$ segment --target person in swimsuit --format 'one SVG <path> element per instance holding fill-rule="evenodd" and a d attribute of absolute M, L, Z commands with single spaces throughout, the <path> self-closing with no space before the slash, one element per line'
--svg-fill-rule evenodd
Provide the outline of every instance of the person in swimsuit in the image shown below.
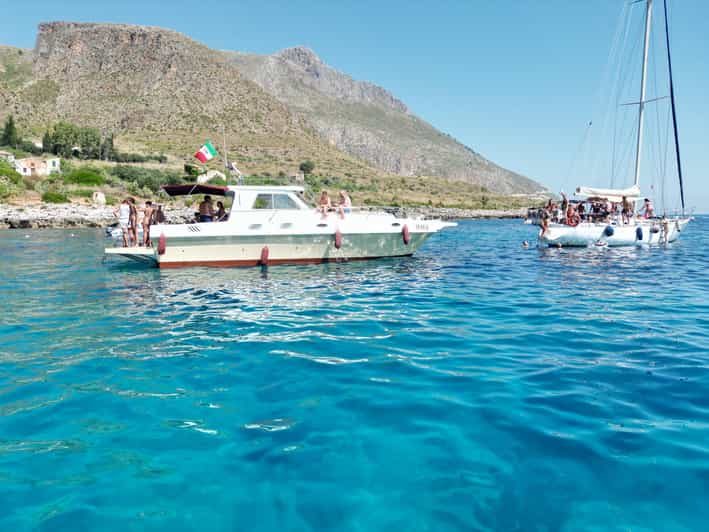
<path fill-rule="evenodd" d="M 135 204 L 135 200 L 132 196 L 128 198 L 130 210 L 129 236 L 130 234 L 131 241 L 130 245 L 133 247 L 138 245 L 138 233 L 137 212 L 137 208 Z"/>
<path fill-rule="evenodd" d="M 624 224 L 629 223 L 629 219 L 633 216 L 633 209 L 629 200 L 624 195 L 622 198 L 622 219 Z"/>
<path fill-rule="evenodd" d="M 211 197 L 209 195 L 205 195 L 204 199 L 199 205 L 199 222 L 203 223 L 206 222 L 212 222 L 214 217 L 214 209 L 212 203 Z"/>
<path fill-rule="evenodd" d="M 216 221 L 220 222 L 221 221 L 225 221 L 227 217 L 227 212 L 226 214 L 225 208 L 222 201 L 218 201 L 217 204 Z"/>
<path fill-rule="evenodd" d="M 323 218 L 327 216 L 327 213 L 332 207 L 330 198 L 326 190 L 323 190 L 321 194 L 320 199 L 318 205 L 318 210 L 323 213 Z"/>
<path fill-rule="evenodd" d="M 349 196 L 346 191 L 342 190 L 339 194 L 339 198 L 338 211 L 341 219 L 344 219 L 345 215 L 350 213 L 352 205 L 351 200 Z"/>
<path fill-rule="evenodd" d="M 130 221 L 130 207 L 127 199 L 123 199 L 120 204 L 118 208 L 114 210 L 114 214 L 119 217 L 119 224 L 122 231 L 123 247 L 127 247 L 130 240 L 130 231 L 129 227 Z"/>
<path fill-rule="evenodd" d="M 644 200 L 644 205 L 642 209 L 641 208 L 641 212 L 643 212 L 643 216 L 646 220 L 647 219 L 654 217 L 654 208 L 650 199 L 646 198 Z"/>
<path fill-rule="evenodd" d="M 143 232 L 143 245 L 147 247 L 151 246 L 150 233 L 150 227 L 152 222 L 153 214 L 153 207 L 151 201 L 145 201 L 145 207 L 143 210 L 143 218 L 142 222 Z"/>

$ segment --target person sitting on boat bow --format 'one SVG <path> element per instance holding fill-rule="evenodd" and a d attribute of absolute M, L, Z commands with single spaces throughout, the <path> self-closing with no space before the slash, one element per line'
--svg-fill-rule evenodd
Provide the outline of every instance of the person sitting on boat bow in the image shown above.
<path fill-rule="evenodd" d="M 199 222 L 212 222 L 214 215 L 214 209 L 212 203 L 211 197 L 209 195 L 205 195 L 203 201 L 199 205 Z"/>
<path fill-rule="evenodd" d="M 323 190 L 321 194 L 320 199 L 318 203 L 318 210 L 323 214 L 323 218 L 327 216 L 327 212 L 332 208 L 332 204 L 327 191 Z"/>
<path fill-rule="evenodd" d="M 351 200 L 349 196 L 346 191 L 342 190 L 339 194 L 339 198 L 338 211 L 341 219 L 344 219 L 345 215 L 350 213 L 352 205 Z"/>
<path fill-rule="evenodd" d="M 570 204 L 567 209 L 566 214 L 566 219 L 565 221 L 567 225 L 572 226 L 577 226 L 580 221 L 580 217 L 574 206 Z"/>

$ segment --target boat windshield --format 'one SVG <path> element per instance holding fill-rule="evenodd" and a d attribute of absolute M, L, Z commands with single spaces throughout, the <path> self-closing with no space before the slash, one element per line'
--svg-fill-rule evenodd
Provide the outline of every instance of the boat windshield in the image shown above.
<path fill-rule="evenodd" d="M 260 193 L 255 198 L 251 209 L 277 209 L 294 210 L 302 208 L 289 194 L 280 193 Z"/>

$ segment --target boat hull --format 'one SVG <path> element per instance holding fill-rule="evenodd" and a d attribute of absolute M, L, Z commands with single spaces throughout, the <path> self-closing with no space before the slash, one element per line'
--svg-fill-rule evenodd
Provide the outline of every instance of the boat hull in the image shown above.
<path fill-rule="evenodd" d="M 201 238 L 167 238 L 164 254 L 155 253 L 157 265 L 161 268 L 173 268 L 195 266 L 243 266 L 333 262 L 338 261 L 361 260 L 412 255 L 425 241 L 431 233 L 419 233 L 411 234 L 407 245 L 400 233 L 383 233 L 379 234 L 342 234 L 339 250 L 334 235 L 313 234 L 307 235 L 272 235 L 267 238 L 256 236 L 240 236 Z"/>
<path fill-rule="evenodd" d="M 595 245 L 617 247 L 645 245 L 662 245 L 676 241 L 692 218 L 672 218 L 665 223 L 661 220 L 642 220 L 626 225 L 590 223 L 581 223 L 574 227 L 561 224 L 550 224 L 545 234 L 539 236 L 540 244 L 546 246 L 575 247 L 586 247 Z M 607 230 L 609 226 L 613 231 Z"/>

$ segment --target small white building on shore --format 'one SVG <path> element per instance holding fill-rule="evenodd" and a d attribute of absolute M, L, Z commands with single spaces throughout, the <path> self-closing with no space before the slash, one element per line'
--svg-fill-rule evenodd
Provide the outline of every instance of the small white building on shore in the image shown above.
<path fill-rule="evenodd" d="M 17 172 L 24 176 L 38 176 L 43 177 L 60 171 L 60 158 L 56 157 L 51 158 L 29 157 L 30 158 L 16 159 L 14 162 L 15 168 Z"/>

